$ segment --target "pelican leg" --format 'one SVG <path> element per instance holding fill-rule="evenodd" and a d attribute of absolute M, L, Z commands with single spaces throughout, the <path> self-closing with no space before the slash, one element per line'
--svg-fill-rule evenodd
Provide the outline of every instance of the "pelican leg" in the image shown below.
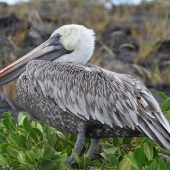
<path fill-rule="evenodd" d="M 98 139 L 91 139 L 91 144 L 87 153 L 88 159 L 91 160 L 93 159 L 95 150 L 96 150 L 96 146 L 97 147 L 100 140 Z"/>
<path fill-rule="evenodd" d="M 79 129 L 76 142 L 74 146 L 74 151 L 79 155 L 84 144 L 85 140 L 85 130 L 84 125 L 82 125 L 84 126 Z M 74 163 L 74 155 L 73 152 L 67 161 L 68 164 L 70 165 Z"/>

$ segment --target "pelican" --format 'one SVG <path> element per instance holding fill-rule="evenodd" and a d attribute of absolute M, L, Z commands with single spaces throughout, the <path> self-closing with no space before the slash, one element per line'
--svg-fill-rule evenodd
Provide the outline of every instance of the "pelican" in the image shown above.
<path fill-rule="evenodd" d="M 95 42 L 95 34 L 92 30 L 81 25 L 72 24 L 63 26 L 54 31 L 48 40 L 12 64 L 0 71 L 0 85 L 5 84 L 19 76 L 17 83 L 17 94 L 22 105 L 33 115 L 39 119 L 44 121 L 61 131 L 66 131 L 77 135 L 77 139 L 73 150 L 79 155 L 86 137 L 91 139 L 91 144 L 87 153 L 89 160 L 93 159 L 95 149 L 101 138 L 112 137 L 131 137 L 146 136 L 157 143 L 160 147 L 170 149 L 170 127 L 168 122 L 161 111 L 157 102 L 149 91 L 140 81 L 129 75 L 116 73 L 91 64 L 87 64 L 93 53 Z M 74 162 L 73 152 L 68 160 L 69 165 Z"/>

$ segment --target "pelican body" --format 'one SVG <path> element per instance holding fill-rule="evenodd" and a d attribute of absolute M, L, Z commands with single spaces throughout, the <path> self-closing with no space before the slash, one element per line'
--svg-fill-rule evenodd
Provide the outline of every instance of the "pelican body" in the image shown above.
<path fill-rule="evenodd" d="M 161 147 L 170 149 L 170 127 L 168 122 L 161 111 L 157 102 L 147 88 L 138 80 L 129 75 L 112 72 L 91 64 L 87 64 L 93 53 L 95 41 L 94 33 L 92 30 L 80 25 L 64 25 L 56 30 L 47 41 L 26 55 L 4 69 L 0 71 L 0 85 L 5 84 L 10 81 L 19 76 L 17 83 L 17 91 L 18 97 L 22 105 L 33 115 L 38 119 L 46 122 L 61 131 L 66 131 L 77 135 L 77 140 L 73 149 L 79 154 L 84 143 L 86 137 L 91 138 L 91 145 L 87 153 L 90 160 L 93 158 L 94 152 L 100 138 L 123 136 L 121 137 L 147 136 L 154 141 Z M 69 165 L 74 162 L 73 153 L 68 160 Z"/>
<path fill-rule="evenodd" d="M 108 102 L 113 102 L 108 100 L 107 96 L 111 98 L 117 97 L 109 95 L 111 91 L 110 87 L 105 91 L 106 95 L 106 98 L 100 99 L 94 99 L 99 96 L 102 91 L 96 91 L 96 88 L 101 89 L 100 86 L 107 85 L 105 76 L 108 75 L 100 68 L 96 68 L 91 65 L 87 65 L 85 66 L 73 63 L 56 63 L 48 61 L 38 60 L 33 60 L 28 63 L 26 67 L 26 71 L 18 78 L 17 85 L 17 91 L 19 99 L 24 107 L 32 114 L 39 119 L 47 122 L 51 125 L 59 130 L 63 131 L 67 131 L 71 133 L 77 134 L 80 124 L 86 126 L 86 136 L 92 138 L 115 137 L 122 136 L 126 137 L 133 136 L 141 136 L 144 134 L 138 132 L 137 128 L 129 129 L 133 126 L 133 122 L 131 126 L 130 121 L 125 124 L 122 122 L 115 122 L 112 126 L 111 121 L 114 121 L 112 114 L 109 119 L 109 115 L 105 117 L 100 114 L 101 118 L 96 116 L 95 113 L 103 114 L 98 109 L 111 111 L 112 109 Z M 98 106 L 94 106 L 92 105 L 95 100 L 98 100 Z M 114 81 L 108 77 L 107 77 L 108 81 Z M 77 112 L 77 115 L 75 115 L 71 112 Z M 89 90 L 89 83 L 91 84 L 91 88 Z M 95 115 L 90 116 L 89 113 L 93 114 Z M 123 127 L 119 127 L 119 123 Z M 99 84 L 98 81 L 102 81 Z M 117 85 L 117 90 L 119 87 Z"/>

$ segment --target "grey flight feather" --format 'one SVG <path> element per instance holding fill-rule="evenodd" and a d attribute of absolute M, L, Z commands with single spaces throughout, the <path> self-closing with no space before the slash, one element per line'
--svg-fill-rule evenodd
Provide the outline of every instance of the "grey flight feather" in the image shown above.
<path fill-rule="evenodd" d="M 26 74 L 31 78 L 34 88 L 39 87 L 46 99 L 55 101 L 55 104 L 65 112 L 67 112 L 86 122 L 92 122 L 97 121 L 103 125 L 107 125 L 114 130 L 115 126 L 121 129 L 127 129 L 136 130 L 140 133 L 144 133 L 153 140 L 163 147 L 170 148 L 170 127 L 167 121 L 161 111 L 158 104 L 152 95 L 142 83 L 134 78 L 128 75 L 115 73 L 92 65 L 82 65 L 74 63 L 58 63 L 47 61 L 34 60 L 27 63 Z"/>

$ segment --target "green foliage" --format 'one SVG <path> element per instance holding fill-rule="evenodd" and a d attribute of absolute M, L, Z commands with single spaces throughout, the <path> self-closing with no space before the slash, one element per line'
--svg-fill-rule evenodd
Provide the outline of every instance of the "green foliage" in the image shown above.
<path fill-rule="evenodd" d="M 61 169 L 65 170 L 70 169 L 65 163 L 67 159 L 66 150 L 69 154 L 72 147 L 71 136 L 67 136 L 67 137 L 63 134 L 43 123 L 36 122 L 32 121 L 30 124 L 29 117 L 26 113 L 20 113 L 18 117 L 18 122 L 15 122 L 13 118 L 11 117 L 9 113 L 4 113 L 3 117 L 0 124 L 0 167 L 10 167 L 17 170 L 22 169 L 22 170 L 41 169 L 43 170 L 48 169 Z"/>
<path fill-rule="evenodd" d="M 147 138 L 125 138 L 103 139 L 101 143 L 102 150 L 98 154 L 96 159 L 90 162 L 85 154 L 80 156 L 80 157 L 73 151 L 75 159 L 75 163 L 70 168 L 66 163 L 67 160 L 72 151 L 73 146 L 77 137 L 66 133 L 62 133 L 44 123 L 36 121 L 30 121 L 28 114 L 24 113 L 19 114 L 17 122 L 13 119 L 9 113 L 4 113 L 3 117 L 0 123 L 0 168 L 9 168 L 19 170 L 47 170 L 45 169 L 52 170 L 58 169 L 61 170 L 68 170 L 79 169 L 84 170 L 91 166 L 98 170 L 105 170 L 166 170 L 170 169 L 170 158 L 166 161 L 161 157 L 159 153 L 170 156 L 170 151 L 166 150 L 162 150 L 153 142 Z M 169 98 L 164 93 L 160 93 L 160 95 L 164 100 L 162 105 L 162 109 L 165 113 L 167 117 L 170 117 L 170 102 Z M 87 140 L 82 152 L 86 153 L 88 149 L 89 145 L 89 141 Z"/>

